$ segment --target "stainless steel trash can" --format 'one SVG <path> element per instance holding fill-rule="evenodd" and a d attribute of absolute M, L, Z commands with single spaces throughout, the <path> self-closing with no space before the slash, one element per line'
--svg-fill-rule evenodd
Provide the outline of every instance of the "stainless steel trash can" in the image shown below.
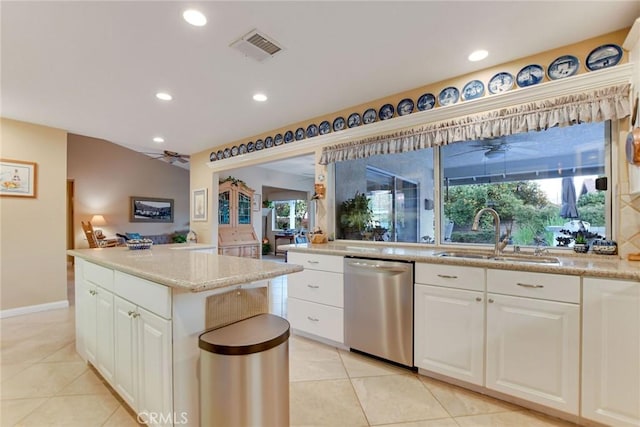
<path fill-rule="evenodd" d="M 200 416 L 201 426 L 234 426 L 289 426 L 289 361 L 288 342 L 290 325 L 286 319 L 270 314 L 262 314 L 201 334 L 199 338 L 200 356 Z"/>

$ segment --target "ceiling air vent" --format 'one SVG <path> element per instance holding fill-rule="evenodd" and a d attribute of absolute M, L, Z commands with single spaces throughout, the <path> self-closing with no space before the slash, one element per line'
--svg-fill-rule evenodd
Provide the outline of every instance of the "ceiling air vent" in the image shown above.
<path fill-rule="evenodd" d="M 239 51 L 244 55 L 260 62 L 275 55 L 282 50 L 282 47 L 278 46 L 276 42 L 256 30 L 253 30 L 233 43 L 229 46 Z"/>

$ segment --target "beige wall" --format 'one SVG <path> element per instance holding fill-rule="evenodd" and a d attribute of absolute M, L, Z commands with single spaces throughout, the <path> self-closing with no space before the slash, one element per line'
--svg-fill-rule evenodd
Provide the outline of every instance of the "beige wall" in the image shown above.
<path fill-rule="evenodd" d="M 67 133 L 62 130 L 0 118 L 0 158 L 37 162 L 37 198 L 12 198 L 4 197 L 0 199 L 0 309 L 5 310 L 20 307 L 66 301 L 66 199 Z"/>
<path fill-rule="evenodd" d="M 75 247 L 85 249 L 88 245 L 81 227 L 81 221 L 88 221 L 95 214 L 102 214 L 108 224 L 99 227 L 109 238 L 117 233 L 138 232 L 144 235 L 154 235 L 189 229 L 189 171 L 103 140 L 72 134 L 68 135 L 68 178 L 74 180 L 74 223 Z M 139 196 L 174 199 L 174 223 L 129 223 L 129 210 L 130 196 Z"/>

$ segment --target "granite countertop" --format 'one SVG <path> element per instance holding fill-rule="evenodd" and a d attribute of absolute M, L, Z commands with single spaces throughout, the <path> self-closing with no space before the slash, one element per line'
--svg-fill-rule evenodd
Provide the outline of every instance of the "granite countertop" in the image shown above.
<path fill-rule="evenodd" d="M 549 253 L 543 257 L 553 257 L 559 259 L 559 264 L 539 264 L 517 261 L 503 261 L 488 259 L 441 257 L 436 254 L 446 251 L 453 252 L 479 252 L 479 250 L 455 247 L 422 247 L 416 246 L 387 245 L 381 243 L 335 242 L 323 244 L 299 244 L 278 246 L 281 249 L 296 252 L 301 252 L 332 255 L 412 261 L 465 266 L 470 266 L 499 269 L 537 272 L 630 280 L 640 282 L 640 262 L 622 260 L 618 256 L 604 255 Z M 508 249 L 504 251 L 504 256 L 519 256 Z M 522 252 L 520 256 L 533 256 L 531 252 Z M 492 251 L 486 250 L 481 252 L 491 255 Z"/>
<path fill-rule="evenodd" d="M 197 249 L 208 249 L 216 246 L 199 244 L 189 246 L 183 245 L 158 245 L 146 250 L 130 250 L 125 247 L 68 250 L 67 254 L 110 268 L 171 287 L 193 292 L 198 292 L 223 288 L 302 271 L 304 267 L 293 264 L 285 264 L 231 256 L 216 255 L 197 251 Z"/>

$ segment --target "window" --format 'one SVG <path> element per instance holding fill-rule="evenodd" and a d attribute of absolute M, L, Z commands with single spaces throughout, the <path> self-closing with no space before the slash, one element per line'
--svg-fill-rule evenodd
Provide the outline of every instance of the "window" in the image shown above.
<path fill-rule="evenodd" d="M 306 200 L 289 200 L 285 201 L 274 201 L 274 208 L 272 211 L 272 217 L 273 231 L 284 231 L 292 229 L 303 230 L 308 230 L 309 224 L 309 219 L 308 204 Z"/>

